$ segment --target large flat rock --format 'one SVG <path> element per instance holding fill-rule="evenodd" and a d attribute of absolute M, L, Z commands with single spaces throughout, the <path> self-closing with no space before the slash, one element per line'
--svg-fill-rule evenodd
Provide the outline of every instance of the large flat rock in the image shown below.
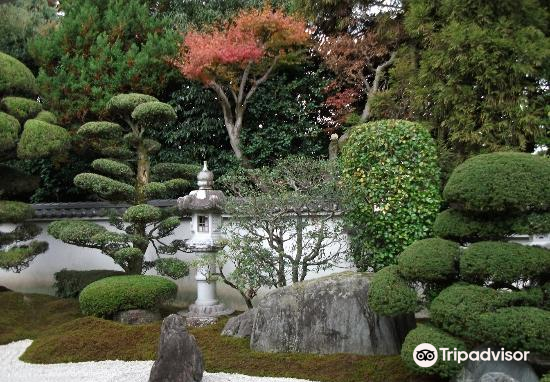
<path fill-rule="evenodd" d="M 367 355 L 386 355 L 399 354 L 403 340 L 408 332 L 415 327 L 414 315 L 391 317 L 377 315 L 368 307 L 368 291 L 372 274 L 349 272 L 344 272 L 304 282 L 271 291 L 261 300 L 255 310 L 253 327 L 251 337 L 251 348 L 256 351 L 273 352 L 302 352 L 326 354 L 337 353 L 353 353 Z"/>

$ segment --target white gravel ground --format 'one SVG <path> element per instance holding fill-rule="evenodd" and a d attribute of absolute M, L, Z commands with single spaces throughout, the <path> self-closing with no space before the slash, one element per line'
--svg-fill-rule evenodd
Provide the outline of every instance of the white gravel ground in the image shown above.
<path fill-rule="evenodd" d="M 33 342 L 30 340 L 23 340 L 0 346 L 0 382 L 147 382 L 153 361 L 111 361 L 89 362 L 41 365 L 24 363 L 18 359 L 25 350 Z M 202 382 L 310 382 L 310 381 L 286 378 L 254 377 L 236 374 L 218 373 L 205 373 Z"/>

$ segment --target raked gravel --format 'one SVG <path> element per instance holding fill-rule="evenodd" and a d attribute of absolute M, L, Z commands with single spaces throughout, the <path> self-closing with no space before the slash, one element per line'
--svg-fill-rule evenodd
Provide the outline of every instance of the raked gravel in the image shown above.
<path fill-rule="evenodd" d="M 110 361 L 88 362 L 39 365 L 22 362 L 19 358 L 26 348 L 31 345 L 32 340 L 23 340 L 0 346 L 0 382 L 147 382 L 153 361 Z M 202 382 L 312 382 L 299 379 L 263 377 L 254 377 L 236 374 L 218 373 L 205 373 Z"/>

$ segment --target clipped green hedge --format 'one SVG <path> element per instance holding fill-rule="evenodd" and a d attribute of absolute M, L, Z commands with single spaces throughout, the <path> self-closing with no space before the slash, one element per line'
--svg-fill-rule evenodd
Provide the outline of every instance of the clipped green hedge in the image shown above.
<path fill-rule="evenodd" d="M 397 266 L 393 265 L 384 268 L 379 271 L 373 276 L 368 294 L 369 307 L 379 314 L 387 316 L 393 316 L 401 314 L 412 313 L 416 312 L 419 306 L 418 297 L 416 291 L 410 287 L 403 278 L 399 275 Z"/>
<path fill-rule="evenodd" d="M 121 200 L 130 200 L 134 197 L 135 189 L 133 186 L 120 181 L 118 181 L 102 175 L 91 173 L 81 173 L 74 177 L 74 183 L 76 186 L 94 193 L 102 197 L 112 201 Z"/>
<path fill-rule="evenodd" d="M 0 112 L 0 152 L 7 152 L 13 150 L 16 146 L 17 141 L 19 133 L 21 127 L 19 121 L 14 117 L 6 113 Z"/>
<path fill-rule="evenodd" d="M 504 152 L 493 153 L 475 156 L 467 160 L 456 168 L 451 175 L 444 189 L 443 195 L 446 201 L 462 210 L 478 212 L 504 212 L 545 211 L 550 209 L 550 158 L 526 153 Z"/>
<path fill-rule="evenodd" d="M 15 58 L 4 53 L 0 52 L 0 96 L 11 95 L 35 96 L 38 92 L 38 88 L 36 80 L 30 69 L 29 69 L 21 62 Z"/>
<path fill-rule="evenodd" d="M 432 366 L 428 368 L 420 368 L 414 361 L 414 349 L 419 345 L 423 343 L 428 343 L 432 345 L 437 349 L 441 348 L 456 349 L 460 351 L 465 351 L 466 347 L 463 341 L 435 327 L 427 325 L 420 325 L 408 333 L 403 344 L 401 352 L 401 357 L 408 368 L 422 374 L 438 375 L 443 378 L 449 378 L 453 377 L 459 373 L 463 366 L 454 361 L 443 361 L 441 353 L 439 353 L 439 357 L 436 363 Z"/>
<path fill-rule="evenodd" d="M 155 261 L 155 268 L 160 275 L 172 278 L 173 279 L 178 279 L 187 276 L 189 273 L 189 265 L 185 262 L 181 260 L 174 258 L 160 258 Z"/>
<path fill-rule="evenodd" d="M 0 103 L 3 110 L 7 113 L 18 119 L 22 123 L 29 119 L 35 117 L 42 109 L 42 105 L 34 100 L 29 99 L 20 97 L 4 97 Z"/>
<path fill-rule="evenodd" d="M 29 205 L 25 203 L 14 201 L 8 201 L 0 200 L 0 223 L 20 223 L 33 217 L 34 215 L 34 209 Z"/>
<path fill-rule="evenodd" d="M 86 137 L 99 137 L 107 139 L 113 138 L 117 138 L 122 136 L 123 130 L 119 124 L 110 122 L 100 121 L 95 121 L 93 122 L 89 122 L 84 124 L 77 130 L 77 134 Z"/>
<path fill-rule="evenodd" d="M 506 303 L 502 300 L 498 291 L 492 289 L 479 286 L 462 283 L 455 283 L 441 292 L 432 302 L 430 306 L 431 321 L 440 328 L 454 335 L 469 338 L 475 338 L 478 319 L 480 314 L 487 312 L 496 310 L 498 308 L 506 306 Z"/>
<path fill-rule="evenodd" d="M 475 243 L 471 245 L 465 250 L 463 255 L 460 259 L 460 272 L 462 279 L 472 283 L 476 283 L 483 284 L 488 282 L 512 284 L 521 281 L 526 282 L 530 280 L 536 280 L 546 276 L 550 275 L 550 250 L 541 248 L 522 245 L 517 243 L 501 242 L 493 242 L 492 241 Z"/>
<path fill-rule="evenodd" d="M 137 106 L 144 103 L 151 102 L 158 102 L 158 99 L 152 96 L 138 93 L 129 93 L 127 94 L 120 94 L 112 97 L 107 103 L 106 108 L 110 115 L 114 117 L 120 117 L 125 118 L 132 113 Z"/>
<path fill-rule="evenodd" d="M 197 165 L 193 165 L 177 163 L 171 163 L 167 162 L 165 163 L 161 163 L 151 166 L 151 175 L 153 180 L 160 182 L 176 178 L 187 179 L 194 179 L 201 170 L 201 167 Z"/>
<path fill-rule="evenodd" d="M 461 253 L 459 245 L 453 242 L 438 238 L 430 238 L 417 241 L 406 248 L 398 257 L 398 269 L 400 274 L 407 280 L 427 282 L 434 282 L 454 279 L 457 275 L 457 263 Z"/>
<path fill-rule="evenodd" d="M 124 221 L 134 223 L 151 223 L 160 220 L 162 216 L 162 212 L 160 208 L 147 204 L 141 204 L 129 207 L 124 213 L 123 217 Z"/>
<path fill-rule="evenodd" d="M 68 131 L 59 126 L 50 124 L 46 122 L 34 119 L 26 121 L 18 146 L 17 153 L 19 158 L 24 159 L 34 159 L 60 153 L 66 149 L 70 143 L 70 136 Z"/>
<path fill-rule="evenodd" d="M 105 278 L 90 284 L 80 292 L 79 302 L 82 312 L 87 315 L 92 315 L 100 317 L 111 317 L 117 312 L 126 310 L 135 309 L 157 310 L 160 304 L 172 299 L 177 295 L 177 286 L 174 282 L 159 276 L 139 275 L 129 275 L 127 276 L 117 276 Z"/>
<path fill-rule="evenodd" d="M 439 183 L 439 171 L 436 145 L 427 127 L 421 124 L 400 120 L 381 120 L 355 126 L 342 150 L 342 162 L 344 193 L 345 221 L 352 231 L 351 240 L 352 254 L 356 266 L 361 270 L 377 270 L 394 263 L 395 257 L 416 240 L 430 236 L 432 225 L 440 206 Z"/>
<path fill-rule="evenodd" d="M 61 220 L 50 223 L 47 230 L 50 235 L 66 243 L 81 246 L 86 246 L 92 243 L 92 238 L 96 235 L 107 231 L 106 228 L 95 223 L 82 220 Z"/>
<path fill-rule="evenodd" d="M 482 217 L 463 213 L 457 210 L 449 209 L 438 214 L 434 224 L 434 234 L 439 237 L 460 242 L 472 242 L 484 240 L 496 240 L 503 239 L 513 234 L 524 234 L 528 235 L 543 234 L 550 232 L 550 212 L 534 212 L 513 216 L 506 215 L 502 216 L 491 214 L 486 217 Z"/>
<path fill-rule="evenodd" d="M 160 127 L 168 123 L 174 122 L 177 118 L 177 116 L 172 106 L 158 101 L 153 101 L 140 104 L 136 106 L 131 115 L 131 116 L 137 123 L 139 125 L 143 127 Z"/>
<path fill-rule="evenodd" d="M 35 118 L 35 119 L 39 120 L 52 124 L 57 124 L 58 122 L 57 117 L 52 112 L 43 110 L 39 112 Z"/>
<path fill-rule="evenodd" d="M 92 162 L 92 168 L 97 171 L 105 175 L 115 177 L 115 178 L 132 179 L 135 174 L 132 168 L 128 165 L 119 161 L 109 159 L 101 158 L 102 159 L 97 159 Z"/>
<path fill-rule="evenodd" d="M 85 271 L 64 269 L 54 274 L 54 283 L 55 293 L 57 297 L 66 298 L 77 298 L 82 290 L 91 283 L 104 278 L 124 274 L 124 272 L 112 270 L 87 270 Z"/>
<path fill-rule="evenodd" d="M 534 307 L 511 307 L 499 309 L 495 312 L 490 312 L 481 314 L 478 320 L 477 334 L 479 339 L 490 343 L 494 343 L 509 349 L 535 352 L 543 354 L 550 355 L 550 311 L 541 309 Z"/>

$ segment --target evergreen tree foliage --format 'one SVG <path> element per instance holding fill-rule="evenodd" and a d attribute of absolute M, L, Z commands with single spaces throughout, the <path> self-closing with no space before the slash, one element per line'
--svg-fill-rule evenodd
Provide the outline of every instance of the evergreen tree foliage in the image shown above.
<path fill-rule="evenodd" d="M 472 157 L 456 168 L 452 174 L 443 192 L 446 203 L 452 207 L 442 213 L 435 223 L 434 231 L 444 237 L 417 241 L 405 249 L 398 257 L 397 265 L 385 268 L 375 274 L 369 297 L 370 306 L 380 314 L 395 315 L 411 312 L 412 303 L 418 301 L 430 311 L 431 321 L 435 328 L 428 330 L 421 326 L 408 334 L 401 354 L 405 363 L 414 370 L 424 373 L 450 377 L 460 371 L 459 364 L 443 362 L 432 368 L 419 369 L 413 362 L 413 349 L 420 343 L 438 344 L 445 337 L 445 348 L 459 342 L 469 350 L 484 343 L 545 355 L 549 354 L 550 333 L 547 329 L 550 322 L 548 286 L 550 281 L 550 249 L 507 242 L 513 233 L 543 234 L 548 232 L 549 224 L 537 223 L 537 217 L 547 216 L 550 211 L 548 200 L 548 175 L 550 171 L 550 158 L 530 154 L 509 152 L 496 152 Z M 404 296 L 416 296 L 418 288 L 424 292 L 422 300 Z M 388 293 L 395 290 L 397 284 L 402 290 L 401 294 Z M 461 240 L 465 247 L 444 239 Z M 528 181 L 521 177 L 528 174 L 533 177 Z M 524 231 L 515 231 L 523 226 Z"/>
<path fill-rule="evenodd" d="M 43 106 L 36 101 L 37 95 L 36 79 L 28 68 L 15 58 L 0 52 L 0 198 L 16 198 L 19 194 L 28 193 L 36 186 L 35 180 L 8 164 L 14 159 L 30 159 L 61 154 L 69 146 L 69 133 L 55 123 L 55 116 L 42 110 Z M 20 272 L 39 254 L 47 250 L 47 243 L 31 240 L 40 233 L 39 227 L 27 221 L 35 214 L 32 207 L 24 203 L 16 201 L 0 200 L 0 223 L 9 223 L 14 225 L 12 231 L 0 232 L 0 268 Z"/>
<path fill-rule="evenodd" d="M 167 63 L 167 59 L 177 52 L 178 35 L 171 26 L 169 21 L 147 3 L 137 0 L 124 1 L 118 0 L 89 0 L 81 1 L 69 0 L 62 2 L 63 18 L 58 27 L 51 29 L 31 42 L 29 48 L 32 55 L 41 68 L 38 81 L 45 96 L 45 102 L 51 110 L 56 111 L 62 123 L 84 122 L 103 117 L 107 102 L 114 94 L 129 92 L 139 92 L 161 96 L 167 87 L 177 76 Z"/>
<path fill-rule="evenodd" d="M 161 209 L 146 203 L 152 199 L 176 197 L 186 192 L 191 184 L 189 180 L 200 170 L 197 166 L 174 163 L 161 163 L 151 166 L 150 159 L 160 148 L 160 143 L 150 137 L 150 132 L 164 127 L 175 120 L 176 116 L 172 107 L 149 95 L 130 93 L 113 96 L 107 103 L 107 112 L 114 122 L 100 121 L 86 123 L 78 129 L 77 134 L 85 139 L 89 146 L 104 156 L 92 162 L 93 172 L 78 174 L 74 179 L 75 185 L 107 200 L 126 202 L 131 206 L 120 216 L 112 216 L 111 223 L 118 231 L 109 231 L 104 227 L 90 221 L 66 220 L 50 223 L 48 231 L 51 235 L 69 244 L 98 249 L 111 258 L 129 274 L 139 274 L 152 267 L 156 268 L 159 273 L 177 279 L 188 274 L 188 265 L 174 258 L 161 258 L 161 254 L 173 255 L 185 246 L 181 240 L 165 241 L 181 223 L 173 211 Z M 150 244 L 156 250 L 157 260 L 145 262 L 144 255 Z"/>

